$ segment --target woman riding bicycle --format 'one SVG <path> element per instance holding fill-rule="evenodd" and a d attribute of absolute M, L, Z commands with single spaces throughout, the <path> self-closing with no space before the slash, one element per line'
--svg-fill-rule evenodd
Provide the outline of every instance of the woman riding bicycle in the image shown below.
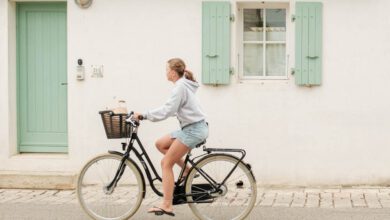
<path fill-rule="evenodd" d="M 175 163 L 182 167 L 184 166 L 184 161 L 182 157 L 187 154 L 189 150 L 195 148 L 196 145 L 204 141 L 208 136 L 208 127 L 205 119 L 205 115 L 202 111 L 197 99 L 195 93 L 199 85 L 194 78 L 192 73 L 186 69 L 184 61 L 178 58 L 168 60 L 166 68 L 166 75 L 168 80 L 175 84 L 170 97 L 163 106 L 146 112 L 142 114 L 138 112 L 134 115 L 136 119 L 141 118 L 155 122 L 160 121 L 172 116 L 176 116 L 180 123 L 181 129 L 173 132 L 162 137 L 156 141 L 156 147 L 164 156 L 161 162 L 162 172 L 163 195 L 163 200 L 160 206 L 152 208 L 147 212 L 165 214 L 174 216 L 172 203 L 173 199 L 174 183 L 173 167 Z M 187 166 L 183 174 L 184 178 L 188 173 L 190 168 Z"/>

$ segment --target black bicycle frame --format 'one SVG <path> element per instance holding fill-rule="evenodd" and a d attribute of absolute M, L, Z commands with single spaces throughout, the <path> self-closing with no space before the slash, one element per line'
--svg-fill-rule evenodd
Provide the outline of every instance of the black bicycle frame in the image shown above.
<path fill-rule="evenodd" d="M 181 171 L 177 181 L 175 183 L 175 188 L 178 188 L 183 181 L 179 181 L 182 179 L 185 168 L 188 162 L 192 165 L 193 169 L 195 169 L 207 180 L 214 190 L 214 191 L 208 193 L 220 192 L 220 188 L 226 181 L 231 175 L 246 155 L 245 150 L 239 149 L 229 149 L 211 148 L 207 148 L 203 147 L 203 149 L 206 153 L 198 156 L 190 160 L 190 153 L 187 154 L 184 162 L 184 166 Z M 149 182 L 153 191 L 159 196 L 163 196 L 163 193 L 161 192 L 154 186 L 154 181 L 159 180 L 161 183 L 162 179 L 157 172 L 152 162 L 140 140 L 136 132 L 133 133 L 129 142 L 126 147 L 126 143 L 123 143 L 123 147 L 127 149 L 124 154 L 116 151 L 108 151 L 112 154 L 123 155 L 122 159 L 114 178 L 106 187 L 107 190 L 113 190 L 121 177 L 124 171 L 125 167 L 125 161 L 130 158 L 130 152 L 133 151 L 135 155 L 138 159 L 142 165 L 144 169 Z M 202 158 L 205 154 L 209 154 L 212 152 L 234 152 L 242 154 L 241 158 L 237 158 L 238 161 L 226 177 L 221 183 L 217 183 L 214 179 L 201 169 L 195 166 L 197 164 L 193 161 L 197 158 Z M 135 140 L 140 148 L 139 152 L 134 146 L 134 142 Z M 190 196 L 194 194 L 182 194 L 176 196 Z M 150 168 L 154 175 L 153 179 L 152 175 Z"/>

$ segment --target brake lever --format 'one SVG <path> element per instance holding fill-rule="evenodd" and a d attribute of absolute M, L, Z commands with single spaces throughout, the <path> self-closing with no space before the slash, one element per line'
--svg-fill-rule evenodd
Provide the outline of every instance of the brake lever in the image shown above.
<path fill-rule="evenodd" d="M 131 111 L 127 114 L 126 119 L 129 119 L 131 116 L 132 118 L 132 116 L 134 113 L 135 112 Z"/>
<path fill-rule="evenodd" d="M 131 123 L 134 127 L 138 127 L 139 125 L 139 121 L 138 123 L 135 119 L 134 121 L 134 115 L 131 115 L 127 120 L 126 118 L 126 122 L 127 122 Z"/>

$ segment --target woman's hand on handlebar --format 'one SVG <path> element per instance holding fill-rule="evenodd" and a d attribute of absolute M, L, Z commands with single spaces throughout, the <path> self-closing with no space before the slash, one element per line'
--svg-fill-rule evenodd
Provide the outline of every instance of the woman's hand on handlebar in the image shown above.
<path fill-rule="evenodd" d="M 140 113 L 135 112 L 133 116 L 133 117 L 136 121 L 143 120 L 143 115 Z"/>

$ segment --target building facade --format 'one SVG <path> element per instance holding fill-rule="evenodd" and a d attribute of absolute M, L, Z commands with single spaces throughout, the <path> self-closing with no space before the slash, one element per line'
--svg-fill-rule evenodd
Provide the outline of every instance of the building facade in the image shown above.
<path fill-rule="evenodd" d="M 364 0 L 330 0 L 303 2 L 293 1 L 244 1 L 158 0 L 136 1 L 120 0 L 110 1 L 94 0 L 89 8 L 81 8 L 73 1 L 26 1 L 0 0 L 0 122 L 0 170 L 14 172 L 50 172 L 74 175 L 89 158 L 110 149 L 120 149 L 120 140 L 107 140 L 98 111 L 117 106 L 117 100 L 125 100 L 128 109 L 140 112 L 162 105 L 169 95 L 172 84 L 166 80 L 165 71 L 166 60 L 175 57 L 182 57 L 201 85 L 197 95 L 208 118 L 210 133 L 206 146 L 244 148 L 247 152 L 246 161 L 252 164 L 258 184 L 293 185 L 390 184 L 390 137 L 387 133 L 390 129 L 390 73 L 390 18 L 387 14 L 390 4 L 387 0 L 370 1 Z M 159 123 L 143 122 L 139 130 L 140 137 L 159 167 L 161 156 L 153 145 L 158 137 L 179 128 L 176 118 L 172 118 Z"/>

